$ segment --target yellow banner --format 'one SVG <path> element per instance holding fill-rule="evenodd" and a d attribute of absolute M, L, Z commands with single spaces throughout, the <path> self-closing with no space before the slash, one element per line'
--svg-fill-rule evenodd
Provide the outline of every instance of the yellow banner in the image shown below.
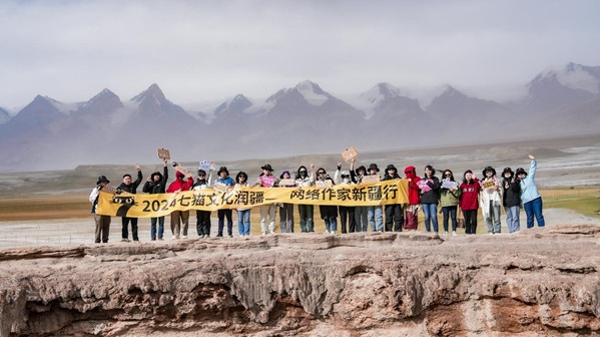
<path fill-rule="evenodd" d="M 169 194 L 114 194 L 101 191 L 98 203 L 97 213 L 101 215 L 136 217 L 158 217 L 167 215 L 176 210 L 194 210 L 243 209 L 269 204 L 278 203 L 349 206 L 370 206 L 408 203 L 407 180 L 391 180 L 382 182 L 354 185 L 340 185 L 329 188 L 305 187 L 284 188 L 244 187 L 237 186 L 225 193 L 214 189 L 195 190 Z"/>

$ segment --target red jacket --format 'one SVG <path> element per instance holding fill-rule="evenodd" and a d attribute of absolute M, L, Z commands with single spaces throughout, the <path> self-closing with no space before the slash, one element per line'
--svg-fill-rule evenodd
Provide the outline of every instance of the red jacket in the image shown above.
<path fill-rule="evenodd" d="M 413 166 L 409 166 L 404 169 L 407 181 L 409 179 L 408 186 L 408 196 L 410 205 L 416 205 L 420 204 L 420 199 L 419 188 L 417 184 L 421 179 L 416 173 L 416 168 Z"/>
<path fill-rule="evenodd" d="M 462 192 L 460 198 L 460 208 L 464 211 L 473 210 L 477 210 L 479 207 L 478 202 L 478 198 L 481 187 L 477 178 L 473 178 L 475 179 L 469 184 L 463 182 L 460 186 Z"/>
<path fill-rule="evenodd" d="M 186 176 L 182 173 L 178 171 L 177 171 L 176 174 L 176 180 L 171 183 L 168 188 L 166 192 L 169 193 L 173 193 L 179 190 L 184 191 L 186 191 L 190 189 L 193 183 L 193 179 L 187 179 L 187 182 L 182 179 Z"/>

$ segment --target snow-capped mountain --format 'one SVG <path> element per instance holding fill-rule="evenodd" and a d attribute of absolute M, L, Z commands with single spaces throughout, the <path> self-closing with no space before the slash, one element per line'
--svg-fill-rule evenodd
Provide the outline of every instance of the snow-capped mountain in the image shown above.
<path fill-rule="evenodd" d="M 217 115 L 227 111 L 243 113 L 243 112 L 254 104 L 242 94 L 238 94 L 233 98 L 222 103 L 214 110 L 214 114 Z"/>

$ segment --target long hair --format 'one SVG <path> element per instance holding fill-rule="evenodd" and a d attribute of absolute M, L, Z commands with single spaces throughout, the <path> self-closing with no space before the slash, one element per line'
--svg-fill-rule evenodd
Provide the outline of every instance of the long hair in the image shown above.
<path fill-rule="evenodd" d="M 430 169 L 432 173 L 431 172 L 431 177 L 435 176 L 436 170 L 430 165 L 426 165 L 425 168 L 425 170 Z M 425 177 L 428 178 L 426 174 L 425 172 Z"/>

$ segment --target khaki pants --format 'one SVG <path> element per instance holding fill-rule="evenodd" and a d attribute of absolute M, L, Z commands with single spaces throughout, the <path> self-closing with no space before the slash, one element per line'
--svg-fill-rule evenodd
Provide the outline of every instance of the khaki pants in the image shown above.
<path fill-rule="evenodd" d="M 188 236 L 189 218 L 189 211 L 173 211 L 170 216 L 171 228 L 172 233 L 175 237 L 180 238 L 180 234 L 184 236 Z"/>
<path fill-rule="evenodd" d="M 94 218 L 96 226 L 95 229 L 95 243 L 108 243 L 110 225 L 111 221 L 111 216 L 100 215 L 94 214 Z"/>

